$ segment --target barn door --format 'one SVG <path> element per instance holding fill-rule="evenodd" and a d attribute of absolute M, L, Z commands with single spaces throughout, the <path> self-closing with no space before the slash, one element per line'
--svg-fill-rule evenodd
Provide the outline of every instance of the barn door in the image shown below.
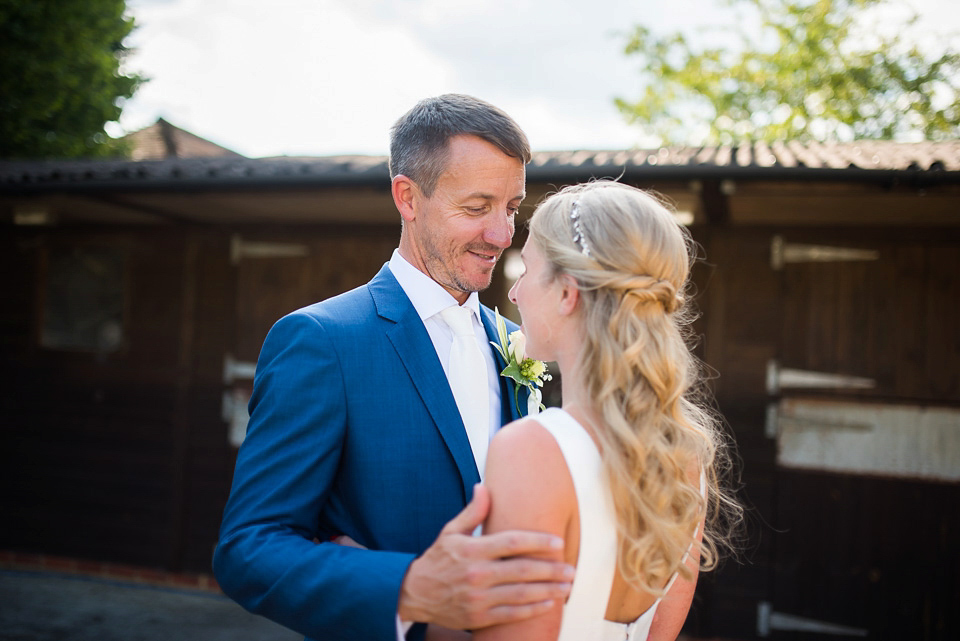
<path fill-rule="evenodd" d="M 945 515 L 945 505 L 956 504 L 960 467 L 960 416 L 954 392 L 944 387 L 943 376 L 956 378 L 955 338 L 943 338 L 951 330 L 938 327 L 954 315 L 957 298 L 951 299 L 930 282 L 939 274 L 931 265 L 943 260 L 956 262 L 958 252 L 883 240 L 822 243 L 811 233 L 803 243 L 776 237 L 771 242 L 771 266 L 780 276 L 782 317 L 778 356 L 767 365 L 768 410 L 765 433 L 777 443 L 772 589 L 768 599 L 757 605 L 757 636 L 779 639 L 868 638 L 934 638 L 953 614 L 949 601 L 954 579 L 944 580 L 943 559 L 955 558 L 944 532 L 956 532 L 956 517 Z"/>
<path fill-rule="evenodd" d="M 225 356 L 223 417 L 229 426 L 228 435 L 232 445 L 239 446 L 246 432 L 248 402 L 251 393 L 257 358 L 264 339 L 274 323 L 287 313 L 352 289 L 368 281 L 390 257 L 398 237 L 396 227 L 359 229 L 329 228 L 310 228 L 287 234 L 266 232 L 235 235 L 232 241 L 231 259 L 236 273 L 236 331 L 232 348 Z"/>
<path fill-rule="evenodd" d="M 766 424 L 766 436 L 778 440 L 777 501 L 775 510 L 779 525 L 774 546 L 774 587 L 769 599 L 757 604 L 757 633 L 759 637 L 788 638 L 823 635 L 861 637 L 867 635 L 866 623 L 854 614 L 833 606 L 821 596 L 851 588 L 849 581 L 837 580 L 848 570 L 829 566 L 837 560 L 830 558 L 829 539 L 837 535 L 845 536 L 843 527 L 830 527 L 822 498 L 805 495 L 803 482 L 784 469 L 781 428 L 786 401 L 799 393 L 810 399 L 872 389 L 877 385 L 867 374 L 850 339 L 858 320 L 867 314 L 862 283 L 879 252 L 872 248 L 792 243 L 777 235 L 771 240 L 770 267 L 781 275 L 782 330 L 777 359 L 767 363 L 766 384 L 769 400 Z M 812 543 L 809 531 L 821 533 Z M 806 531 L 799 537 L 795 536 L 801 528 Z"/>
<path fill-rule="evenodd" d="M 307 270 L 311 249 L 308 244 L 285 239 L 253 240 L 235 233 L 231 242 L 231 259 L 236 275 L 236 331 L 233 348 L 224 358 L 224 385 L 223 418 L 229 424 L 228 439 L 232 446 L 239 447 L 245 437 L 248 416 L 247 407 L 252 389 L 257 357 L 264 338 L 272 324 L 283 315 L 309 303 Z"/>

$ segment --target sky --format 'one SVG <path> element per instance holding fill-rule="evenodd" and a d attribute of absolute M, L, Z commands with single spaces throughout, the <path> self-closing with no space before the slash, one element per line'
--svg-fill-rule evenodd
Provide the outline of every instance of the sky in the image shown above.
<path fill-rule="evenodd" d="M 390 125 L 420 99 L 449 92 L 466 93 L 485 99 L 508 112 L 525 130 L 535 151 L 624 149 L 657 144 L 638 128 L 627 124 L 614 105 L 614 97 L 632 98 L 641 92 L 636 63 L 622 52 L 632 26 L 641 23 L 660 35 L 680 31 L 702 42 L 724 37 L 703 29 L 742 22 L 751 24 L 750 15 L 716 0 L 347 0 L 127 0 L 128 8 L 139 26 L 126 42 L 133 50 L 124 68 L 151 78 L 125 106 L 120 123 L 107 130 L 117 136 L 152 124 L 159 118 L 250 157 L 387 154 Z M 914 7 L 921 17 L 916 33 L 921 41 L 960 33 L 960 14 L 953 0 L 900 0 Z M 902 24 L 897 14 L 888 14 L 878 28 L 898 28 Z"/>

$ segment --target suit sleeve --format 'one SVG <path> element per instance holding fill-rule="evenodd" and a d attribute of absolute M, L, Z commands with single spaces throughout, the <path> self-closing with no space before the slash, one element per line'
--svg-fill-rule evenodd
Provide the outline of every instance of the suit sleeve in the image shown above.
<path fill-rule="evenodd" d="M 332 488 L 347 425 L 344 380 L 333 341 L 321 324 L 308 313 L 298 312 L 279 320 L 266 338 L 258 363 L 247 436 L 239 451 L 231 494 L 226 507 L 214 559 L 214 573 L 224 592 L 248 610 L 264 616 L 309 637 L 320 639 L 396 639 L 395 618 L 400 588 L 413 554 L 356 549 L 313 540 L 319 530 L 320 514 Z"/>

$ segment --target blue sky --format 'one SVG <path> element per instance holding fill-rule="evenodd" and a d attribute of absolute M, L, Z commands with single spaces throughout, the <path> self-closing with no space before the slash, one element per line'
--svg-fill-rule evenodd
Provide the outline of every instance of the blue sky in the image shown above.
<path fill-rule="evenodd" d="M 682 30 L 692 36 L 706 27 L 750 20 L 719 0 L 593 0 L 271 0 L 128 0 L 128 6 L 140 25 L 128 42 L 135 49 L 127 67 L 152 78 L 126 106 L 116 134 L 150 125 L 159 117 L 248 156 L 364 154 L 385 154 L 390 124 L 420 98 L 452 91 L 477 95 L 507 110 L 527 132 L 535 150 L 619 149 L 652 144 L 637 128 L 626 125 L 612 103 L 615 96 L 631 97 L 640 91 L 634 62 L 621 53 L 630 26 L 641 23 L 661 33 Z M 915 33 L 920 40 L 960 33 L 960 16 L 955 0 L 902 0 L 917 9 L 922 19 Z M 895 10 L 878 18 L 878 29 L 901 27 L 901 16 Z"/>

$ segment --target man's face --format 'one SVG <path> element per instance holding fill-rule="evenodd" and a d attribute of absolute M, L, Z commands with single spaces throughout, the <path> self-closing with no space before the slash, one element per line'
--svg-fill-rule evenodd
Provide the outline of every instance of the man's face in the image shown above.
<path fill-rule="evenodd" d="M 497 260 L 512 241 L 516 213 L 525 195 L 525 167 L 520 159 L 507 156 L 495 146 L 475 136 L 459 135 L 449 141 L 447 166 L 429 199 L 416 189 L 413 220 L 407 220 L 407 243 L 401 242 L 401 249 L 406 259 L 442 286 L 462 304 L 471 292 L 483 290 L 489 286 Z"/>

